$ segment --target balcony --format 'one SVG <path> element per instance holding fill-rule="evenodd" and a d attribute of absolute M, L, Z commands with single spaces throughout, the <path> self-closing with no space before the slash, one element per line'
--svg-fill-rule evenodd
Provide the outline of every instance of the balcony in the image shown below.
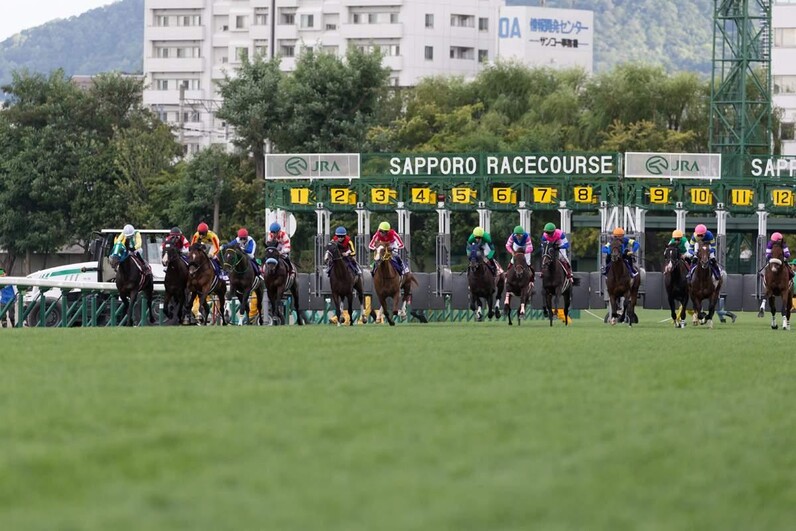
<path fill-rule="evenodd" d="M 382 59 L 382 65 L 392 71 L 401 71 L 403 68 L 403 56 L 389 56 Z"/>
<path fill-rule="evenodd" d="M 200 72 L 204 70 L 204 58 L 145 58 L 145 70 L 148 72 Z"/>
<path fill-rule="evenodd" d="M 354 24 L 344 23 L 339 26 L 340 35 L 344 38 L 349 39 L 374 39 L 401 38 L 403 35 L 403 23 L 387 24 Z"/>
<path fill-rule="evenodd" d="M 146 40 L 159 41 L 193 41 L 204 40 L 204 26 L 172 26 L 168 27 L 154 26 L 148 26 L 146 29 Z"/>

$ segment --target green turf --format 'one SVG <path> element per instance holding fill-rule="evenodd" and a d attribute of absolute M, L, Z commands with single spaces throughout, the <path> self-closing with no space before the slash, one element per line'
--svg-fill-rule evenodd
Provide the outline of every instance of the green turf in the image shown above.
<path fill-rule="evenodd" d="M 639 327 L 609 327 L 587 313 L 567 329 L 537 321 L 510 328 L 504 323 L 336 327 L 20 330 L 3 330 L 0 360 L 0 530 L 168 530 L 273 529 L 277 530 L 732 529 L 793 529 L 796 524 L 796 332 L 769 331 L 768 321 L 744 313 L 735 324 L 716 324 L 716 328 L 675 330 L 660 322 L 662 312 L 642 312 Z"/>

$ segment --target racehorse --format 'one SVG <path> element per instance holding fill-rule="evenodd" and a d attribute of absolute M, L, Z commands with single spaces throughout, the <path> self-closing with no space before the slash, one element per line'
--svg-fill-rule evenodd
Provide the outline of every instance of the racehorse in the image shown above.
<path fill-rule="evenodd" d="M 483 321 L 483 317 L 481 301 L 485 302 L 488 308 L 488 316 L 490 320 L 495 316 L 499 319 L 499 309 L 496 313 L 498 306 L 493 310 L 497 288 L 495 276 L 486 263 L 483 251 L 478 244 L 473 243 L 468 248 L 468 252 L 469 262 L 467 274 L 469 291 L 470 291 L 470 309 L 475 312 L 477 321 Z"/>
<path fill-rule="evenodd" d="M 713 327 L 712 319 L 719 296 L 722 282 L 720 278 L 714 285 L 714 278 L 710 262 L 710 249 L 709 245 L 700 245 L 696 253 L 697 263 L 689 281 L 689 291 L 694 312 L 693 321 L 693 325 L 702 324 L 706 324 L 709 329 Z M 701 309 L 703 299 L 708 299 L 709 303 L 708 312 L 705 316 Z"/>
<path fill-rule="evenodd" d="M 394 316 L 396 316 L 402 303 L 402 280 L 400 275 L 392 263 L 392 252 L 389 246 L 385 245 L 380 245 L 375 249 L 374 260 L 373 286 L 378 298 L 385 318 L 391 327 L 395 325 Z M 406 298 L 406 284 L 409 288 L 409 300 L 411 300 L 411 280 L 404 279 L 404 298 Z M 392 312 L 387 310 L 387 299 L 392 298 Z"/>
<path fill-rule="evenodd" d="M 123 304 L 123 312 L 127 317 L 126 326 L 133 326 L 134 307 L 138 297 L 139 293 L 143 293 L 146 299 L 149 313 L 149 323 L 153 324 L 155 320 L 152 310 L 153 288 L 153 276 L 147 265 L 128 251 L 122 242 L 116 242 L 109 257 L 111 266 L 116 273 L 115 280 L 116 286 Z"/>
<path fill-rule="evenodd" d="M 181 324 L 185 315 L 187 296 L 187 284 L 189 276 L 187 262 L 182 257 L 180 252 L 181 244 L 179 238 L 167 240 L 164 246 L 164 251 L 162 257 L 162 263 L 166 268 L 164 281 L 165 297 L 163 305 L 165 315 L 170 320 L 174 317 L 171 307 L 172 301 L 177 307 L 177 323 Z"/>
<path fill-rule="evenodd" d="M 614 238 L 609 245 L 611 262 L 606 281 L 606 288 L 608 292 L 611 309 L 611 324 L 615 325 L 617 321 L 619 304 L 622 297 L 625 298 L 623 310 L 623 320 L 631 327 L 635 317 L 635 306 L 640 285 L 640 274 L 632 278 L 622 254 L 622 240 Z"/>
<path fill-rule="evenodd" d="M 199 296 L 200 309 L 204 324 L 208 324 L 210 309 L 206 298 L 211 294 L 217 295 L 220 305 L 220 313 L 223 325 L 227 324 L 224 308 L 227 287 L 225 282 L 218 277 L 208 255 L 204 244 L 197 243 L 190 246 L 188 257 L 188 269 L 189 275 L 187 288 L 190 294 L 189 307 L 192 308 L 195 300 Z"/>
<path fill-rule="evenodd" d="M 230 288 L 237 298 L 240 304 L 241 324 L 249 324 L 250 307 L 249 300 L 252 292 L 256 294 L 257 323 L 263 325 L 262 306 L 264 288 L 263 281 L 259 269 L 255 269 L 248 255 L 237 244 L 226 248 L 222 255 L 222 267 L 228 272 L 230 281 Z"/>
<path fill-rule="evenodd" d="M 663 274 L 665 289 L 668 296 L 668 302 L 670 307 L 672 320 L 676 328 L 684 328 L 686 325 L 685 315 L 689 298 L 687 277 L 689 269 L 686 261 L 681 258 L 679 244 L 673 243 L 667 246 L 664 252 L 664 265 Z M 678 316 L 676 309 L 676 304 L 678 302 L 682 305 Z"/>
<path fill-rule="evenodd" d="M 330 283 L 332 298 L 334 303 L 338 326 L 342 325 L 341 318 L 341 303 L 347 302 L 349 318 L 349 325 L 353 325 L 353 305 L 354 293 L 355 291 L 360 303 L 360 307 L 364 309 L 364 301 L 362 279 L 361 275 L 356 275 L 345 259 L 338 244 L 331 241 L 326 247 L 325 256 L 325 262 L 331 262 Z M 362 321 L 366 323 L 366 316 L 362 315 Z"/>
<path fill-rule="evenodd" d="M 525 310 L 533 291 L 533 284 L 534 272 L 532 267 L 526 263 L 524 252 L 521 250 L 513 253 L 513 264 L 506 273 L 504 311 L 508 317 L 508 324 L 512 326 L 512 314 L 510 303 L 512 295 L 520 298 L 520 304 L 518 310 L 518 319 L 517 324 L 520 325 L 525 316 Z"/>
<path fill-rule="evenodd" d="M 266 248 L 263 269 L 266 289 L 269 301 L 269 312 L 273 324 L 278 325 L 287 324 L 283 302 L 283 297 L 286 291 L 291 295 L 293 307 L 297 315 L 296 324 L 300 326 L 304 324 L 304 319 L 299 306 L 298 290 L 295 280 L 295 275 L 290 271 L 286 260 L 281 256 L 277 247 L 270 243 Z"/>
<path fill-rule="evenodd" d="M 567 327 L 569 320 L 568 316 L 571 299 L 571 285 L 579 285 L 580 279 L 575 277 L 570 283 L 563 265 L 560 261 L 560 252 L 557 245 L 547 242 L 543 242 L 542 253 L 541 273 L 544 296 L 550 326 L 553 326 L 554 312 L 553 307 L 558 308 L 558 297 L 563 297 L 564 322 Z"/>
<path fill-rule="evenodd" d="M 789 322 L 791 313 L 793 294 L 793 281 L 790 277 L 787 264 L 784 255 L 781 241 L 777 241 L 773 243 L 771 251 L 771 257 L 765 269 L 764 277 L 765 297 L 768 301 L 770 306 L 772 315 L 771 326 L 773 330 L 777 330 L 776 315 L 776 297 L 780 298 L 782 306 L 782 326 L 783 330 L 789 330 L 790 326 Z"/>

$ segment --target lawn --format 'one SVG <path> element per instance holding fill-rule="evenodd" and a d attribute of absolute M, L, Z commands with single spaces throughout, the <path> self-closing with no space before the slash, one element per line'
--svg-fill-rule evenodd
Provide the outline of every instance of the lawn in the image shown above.
<path fill-rule="evenodd" d="M 610 327 L 586 313 L 569 328 L 533 321 L 511 329 L 504 323 L 356 326 L 98 329 L 3 329 L 0 359 L 0 530 L 166 530 L 273 529 L 277 530 L 734 529 L 793 529 L 796 518 L 796 332 L 770 331 L 768 321 L 743 313 L 735 324 L 677 330 L 662 322 L 663 312 L 641 311 L 639 327 Z"/>

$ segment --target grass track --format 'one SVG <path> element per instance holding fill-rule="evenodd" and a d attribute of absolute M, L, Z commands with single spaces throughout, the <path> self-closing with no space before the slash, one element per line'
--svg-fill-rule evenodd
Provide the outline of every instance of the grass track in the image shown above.
<path fill-rule="evenodd" d="M 504 323 L 411 325 L 407 326 L 249 328 L 5 330 L 0 365 L 0 529 L 157 530 L 161 529 L 396 530 L 429 529 L 793 529 L 796 521 L 796 369 L 793 334 L 768 330 L 768 320 L 744 313 L 735 324 L 716 324 L 716 328 L 675 330 L 658 322 L 665 314 L 646 311 L 639 327 L 609 327 L 587 314 L 567 329 L 537 321 L 510 328 Z"/>

